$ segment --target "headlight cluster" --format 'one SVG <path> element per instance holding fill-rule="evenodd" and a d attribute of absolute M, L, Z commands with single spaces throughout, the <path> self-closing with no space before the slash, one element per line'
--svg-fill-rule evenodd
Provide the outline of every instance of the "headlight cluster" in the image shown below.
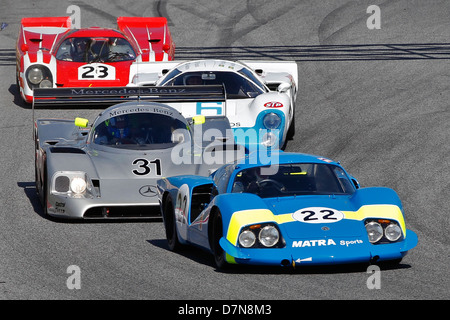
<path fill-rule="evenodd" d="M 96 192 L 91 181 L 85 172 L 60 171 L 55 173 L 52 180 L 51 189 L 52 194 L 60 195 L 64 195 L 75 198 L 91 198 L 96 196 Z"/>
<path fill-rule="evenodd" d="M 369 240 L 373 244 L 389 243 L 398 241 L 403 239 L 403 234 L 400 226 L 397 221 L 385 219 L 369 219 L 365 221 L 365 225 Z"/>
<path fill-rule="evenodd" d="M 272 112 L 268 112 L 270 113 L 266 113 L 262 119 L 262 123 L 264 131 L 265 131 L 262 137 L 261 144 L 267 147 L 278 147 L 279 139 L 281 132 L 282 117 L 278 113 Z"/>
<path fill-rule="evenodd" d="M 257 224 L 248 226 L 242 229 L 239 236 L 238 240 L 241 247 L 246 248 L 277 248 L 284 247 L 284 242 L 278 229 L 274 224 Z"/>
<path fill-rule="evenodd" d="M 277 129 L 279 128 L 282 121 L 280 116 L 277 114 L 273 112 L 266 114 L 263 119 L 263 123 L 264 127 L 271 130 L 273 129 Z"/>
<path fill-rule="evenodd" d="M 42 65 L 37 64 L 29 67 L 26 72 L 26 78 L 31 89 L 32 88 L 49 88 L 53 87 L 53 82 L 52 75 L 49 69 L 46 67 Z"/>

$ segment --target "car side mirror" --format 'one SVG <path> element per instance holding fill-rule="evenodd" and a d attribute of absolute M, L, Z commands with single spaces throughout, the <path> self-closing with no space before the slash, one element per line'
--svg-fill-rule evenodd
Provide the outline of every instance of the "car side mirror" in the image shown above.
<path fill-rule="evenodd" d="M 360 184 L 359 183 L 355 178 L 351 178 L 351 180 L 353 183 L 356 189 L 359 189 L 360 188 Z"/>
<path fill-rule="evenodd" d="M 284 93 L 288 91 L 291 87 L 291 85 L 290 84 L 286 82 L 283 82 L 278 85 L 277 90 L 280 93 Z"/>
<path fill-rule="evenodd" d="M 89 120 L 84 118 L 77 117 L 74 122 L 76 127 L 86 128 L 88 126 Z"/>

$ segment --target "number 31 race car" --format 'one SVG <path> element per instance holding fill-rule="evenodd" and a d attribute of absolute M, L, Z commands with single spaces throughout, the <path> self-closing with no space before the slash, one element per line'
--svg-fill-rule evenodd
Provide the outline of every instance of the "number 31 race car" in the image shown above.
<path fill-rule="evenodd" d="M 171 250 L 180 250 L 184 244 L 196 245 L 212 253 L 218 268 L 231 264 L 274 265 L 282 266 L 363 263 L 383 261 L 399 262 L 408 251 L 416 246 L 418 239 L 413 231 L 406 229 L 401 202 L 393 189 L 378 187 L 360 188 L 358 182 L 337 163 L 328 159 L 305 154 L 273 152 L 271 166 L 264 166 L 251 154 L 247 159 L 223 166 L 208 177 L 191 176 L 187 175 L 158 180 L 158 195 L 161 205 L 168 244 Z"/>
<path fill-rule="evenodd" d="M 87 119 L 66 120 L 62 119 L 36 119 L 35 124 L 35 168 L 36 188 L 44 209 L 44 213 L 59 218 L 84 219 L 123 218 L 147 218 L 160 217 L 160 210 L 157 196 L 156 183 L 159 178 L 189 173 L 189 174 L 206 176 L 228 161 L 233 161 L 241 154 L 245 154 L 245 148 L 239 148 L 227 133 L 230 128 L 228 120 L 224 117 L 196 117 L 188 120 L 173 108 L 164 103 L 130 101 L 112 106 L 101 112 L 89 128 Z M 172 99 L 180 99 L 184 95 L 178 92 L 171 95 L 161 95 L 159 102 L 166 102 Z M 206 137 L 202 132 L 214 127 L 214 134 L 203 140 L 196 140 L 195 137 Z M 194 92 L 187 88 L 186 99 L 192 98 Z M 41 91 L 56 89 L 35 89 L 35 95 L 39 97 Z M 197 91 L 195 101 L 203 99 Z M 205 163 L 203 156 L 210 160 Z M 218 154 L 224 155 L 219 159 Z"/>
<path fill-rule="evenodd" d="M 81 87 L 115 87 L 127 85 L 134 76 L 133 62 L 169 61 L 173 59 L 175 47 L 170 34 L 166 18 L 160 17 L 121 17 L 117 19 L 118 30 L 95 27 L 80 29 L 71 29 L 71 17 L 35 17 L 21 19 L 21 27 L 17 42 L 16 55 L 16 77 L 22 98 L 28 103 L 32 102 L 34 88 Z"/>

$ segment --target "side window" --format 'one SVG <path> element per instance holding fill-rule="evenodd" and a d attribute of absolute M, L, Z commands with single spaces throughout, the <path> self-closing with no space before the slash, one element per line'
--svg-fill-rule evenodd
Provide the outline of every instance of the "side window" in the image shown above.
<path fill-rule="evenodd" d="M 217 185 L 218 193 L 220 194 L 225 193 L 227 190 L 228 183 L 232 172 L 234 171 L 234 165 L 229 165 L 218 169 L 218 170 L 214 176 L 214 180 L 216 187 Z"/>
<path fill-rule="evenodd" d="M 335 174 L 338 179 L 339 183 L 340 183 L 344 193 L 350 193 L 354 192 L 355 189 L 351 182 L 349 180 L 345 172 L 340 168 L 336 166 L 333 169 Z"/>

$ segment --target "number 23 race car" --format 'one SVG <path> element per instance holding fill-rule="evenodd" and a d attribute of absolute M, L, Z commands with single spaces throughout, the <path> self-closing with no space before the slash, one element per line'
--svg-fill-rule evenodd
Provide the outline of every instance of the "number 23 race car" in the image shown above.
<path fill-rule="evenodd" d="M 117 19 L 118 30 L 114 29 L 94 27 L 82 29 L 71 29 L 71 17 L 34 17 L 21 19 L 21 27 L 17 42 L 16 59 L 16 77 L 21 96 L 28 103 L 32 103 L 34 88 L 81 87 L 115 87 L 127 85 L 134 75 L 132 66 L 134 62 L 140 62 L 169 61 L 173 59 L 175 47 L 165 17 L 121 17 Z"/>
<path fill-rule="evenodd" d="M 281 151 L 273 155 L 271 166 L 264 166 L 250 156 L 244 160 L 223 166 L 207 178 L 187 175 L 158 180 L 158 195 L 161 205 L 168 244 L 171 250 L 181 250 L 185 244 L 194 245 L 213 253 L 218 269 L 232 264 L 268 265 L 281 266 L 342 264 L 353 263 L 366 263 L 382 261 L 399 262 L 408 251 L 416 246 L 418 239 L 414 232 L 406 228 L 401 201 L 394 190 L 381 187 L 361 188 L 356 180 L 337 163 L 325 158 L 305 154 L 285 153 Z"/>

